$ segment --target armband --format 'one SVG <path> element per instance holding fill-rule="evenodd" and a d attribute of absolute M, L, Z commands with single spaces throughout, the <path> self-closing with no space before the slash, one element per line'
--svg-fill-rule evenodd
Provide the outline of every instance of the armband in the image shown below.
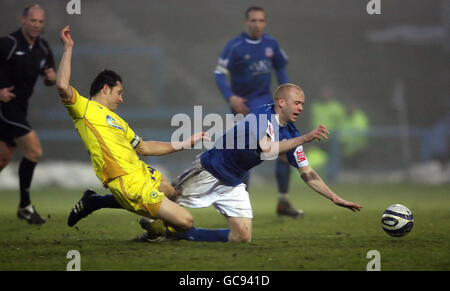
<path fill-rule="evenodd" d="M 141 138 L 139 136 L 135 135 L 135 136 L 130 143 L 133 149 L 134 149 L 138 146 L 141 141 Z"/>

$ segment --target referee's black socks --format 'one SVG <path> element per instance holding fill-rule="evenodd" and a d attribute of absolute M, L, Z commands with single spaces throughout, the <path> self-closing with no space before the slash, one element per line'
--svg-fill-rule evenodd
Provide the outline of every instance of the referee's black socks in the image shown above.
<path fill-rule="evenodd" d="M 35 167 L 36 167 L 37 163 L 29 160 L 28 159 L 24 157 L 21 161 L 19 167 L 19 174 L 20 196 L 20 203 L 18 207 L 23 208 L 31 204 L 30 197 L 30 187 Z"/>

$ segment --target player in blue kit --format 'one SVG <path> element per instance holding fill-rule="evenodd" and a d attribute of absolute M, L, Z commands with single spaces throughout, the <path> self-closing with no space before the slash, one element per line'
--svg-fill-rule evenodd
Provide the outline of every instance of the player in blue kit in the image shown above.
<path fill-rule="evenodd" d="M 200 154 L 198 159 L 194 162 L 192 167 L 179 176 L 173 184 L 177 190 L 181 193 L 177 198 L 176 202 L 183 206 L 193 208 L 200 208 L 212 206 L 227 219 L 230 229 L 228 241 L 237 242 L 251 242 L 253 213 L 248 192 L 242 178 L 251 169 L 267 159 L 282 158 L 298 170 L 300 176 L 309 187 L 338 205 L 358 212 L 362 206 L 345 200 L 335 194 L 309 165 L 303 149 L 303 144 L 326 138 L 329 133 L 326 127 L 322 125 L 302 137 L 293 124 L 302 112 L 305 99 L 303 91 L 300 87 L 288 83 L 280 86 L 274 93 L 274 103 L 265 105 L 251 113 L 240 121 L 221 138 L 217 139 L 213 148 Z M 154 221 L 143 217 L 140 222 L 141 226 L 148 231 L 139 238 L 145 242 L 146 237 L 170 236 L 160 220 Z"/>
<path fill-rule="evenodd" d="M 266 24 L 264 8 L 252 6 L 246 10 L 245 17 L 246 32 L 242 33 L 228 42 L 221 54 L 215 72 L 216 83 L 224 98 L 230 103 L 233 113 L 246 115 L 264 104 L 272 103 L 271 86 L 272 71 L 275 71 L 277 80 L 280 85 L 289 82 L 286 71 L 287 57 L 275 39 L 270 35 L 263 33 Z M 280 194 L 277 207 L 277 214 L 298 217 L 303 216 L 303 211 L 294 208 L 288 200 L 287 195 L 289 186 L 290 166 L 279 158 L 276 162 L 276 177 L 278 188 Z M 245 184 L 249 185 L 249 174 L 241 178 Z M 227 81 L 227 75 L 230 79 L 230 86 Z"/>
<path fill-rule="evenodd" d="M 263 106 L 240 121 L 221 138 L 217 139 L 213 148 L 202 153 L 191 168 L 186 171 L 175 180 L 173 184 L 178 194 L 175 201 L 184 207 L 199 208 L 214 206 L 227 220 L 230 229 L 217 229 L 211 230 L 196 228 L 181 232 L 171 229 L 160 219 L 141 218 L 140 224 L 147 231 L 136 240 L 141 241 L 156 241 L 167 238 L 182 239 L 197 241 L 250 242 L 251 238 L 253 213 L 248 192 L 242 178 L 249 170 L 266 160 L 279 157 L 284 159 L 297 169 L 304 182 L 315 191 L 332 201 L 336 205 L 344 207 L 354 211 L 359 211 L 362 206 L 345 200 L 334 193 L 311 167 L 303 150 L 303 144 L 326 138 L 329 133 L 326 127 L 322 125 L 302 137 L 293 124 L 303 110 L 305 99 L 303 91 L 300 87 L 289 83 L 281 85 L 274 93 L 274 103 Z M 96 195 L 95 200 L 91 197 L 87 198 L 83 197 L 71 212 L 69 220 L 74 219 L 75 223 L 97 209 L 106 208 L 120 208 L 114 206 L 114 197 L 110 195 Z"/>

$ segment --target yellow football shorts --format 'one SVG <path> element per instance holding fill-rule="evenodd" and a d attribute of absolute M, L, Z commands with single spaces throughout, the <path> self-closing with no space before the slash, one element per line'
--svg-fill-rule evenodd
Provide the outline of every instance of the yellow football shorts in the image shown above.
<path fill-rule="evenodd" d="M 144 164 L 142 168 L 126 175 L 121 176 L 108 183 L 108 187 L 116 200 L 121 206 L 130 211 L 140 215 L 152 218 L 158 217 L 157 216 L 160 206 L 164 198 L 164 194 L 158 190 L 160 186 L 162 175 L 160 172 Z"/>

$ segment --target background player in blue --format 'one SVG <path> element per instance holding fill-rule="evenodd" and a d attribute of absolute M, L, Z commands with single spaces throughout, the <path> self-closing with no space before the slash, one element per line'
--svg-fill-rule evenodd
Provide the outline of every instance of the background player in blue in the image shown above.
<path fill-rule="evenodd" d="M 229 41 L 222 52 L 215 73 L 216 84 L 224 97 L 230 104 L 234 114 L 241 114 L 245 115 L 264 104 L 272 103 L 271 86 L 271 79 L 272 71 L 275 71 L 277 80 L 280 85 L 289 82 L 286 71 L 287 57 L 276 41 L 272 36 L 263 33 L 266 26 L 266 20 L 263 8 L 252 6 L 245 11 L 245 23 L 246 31 Z M 275 171 L 279 194 L 278 204 L 276 208 L 278 215 L 285 215 L 293 217 L 303 217 L 303 211 L 293 208 L 287 197 L 289 184 L 290 166 L 278 158 Z M 244 184 L 249 185 L 249 174 L 243 177 Z M 227 74 L 230 78 L 230 86 L 227 81 Z"/>
<path fill-rule="evenodd" d="M 344 200 L 333 192 L 310 166 L 303 150 L 303 144 L 327 138 L 328 131 L 325 126 L 321 125 L 306 135 L 301 136 L 293 123 L 299 116 L 303 109 L 305 98 L 303 91 L 300 87 L 289 83 L 280 86 L 274 93 L 274 103 L 265 105 L 249 114 L 226 133 L 224 137 L 217 139 L 213 148 L 202 153 L 193 166 L 178 177 L 174 184 L 181 193 L 177 198 L 177 204 L 192 208 L 199 208 L 212 206 L 227 219 L 230 230 L 228 241 L 241 242 L 251 242 L 253 213 L 246 185 L 242 181 L 242 176 L 251 169 L 271 157 L 280 157 L 288 161 L 293 167 L 297 168 L 300 176 L 308 186 L 337 205 L 347 208 L 353 211 L 359 211 L 362 206 L 355 203 Z M 147 232 L 150 237 L 158 234 L 167 235 L 162 227 L 157 227 L 156 221 L 150 221 L 146 218 L 141 218 L 141 225 Z"/>

